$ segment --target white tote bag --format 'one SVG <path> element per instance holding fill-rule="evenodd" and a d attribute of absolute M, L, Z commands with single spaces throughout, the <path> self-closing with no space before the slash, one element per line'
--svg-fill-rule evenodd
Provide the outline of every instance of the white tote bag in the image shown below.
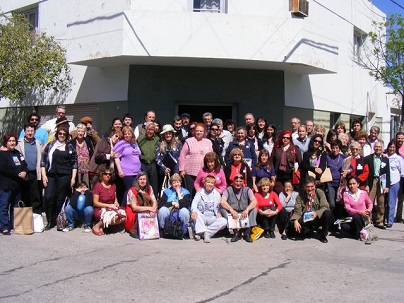
<path fill-rule="evenodd" d="M 36 233 L 40 233 L 44 231 L 44 224 L 42 216 L 42 214 L 39 214 L 33 213 L 33 222 L 34 232 Z"/>

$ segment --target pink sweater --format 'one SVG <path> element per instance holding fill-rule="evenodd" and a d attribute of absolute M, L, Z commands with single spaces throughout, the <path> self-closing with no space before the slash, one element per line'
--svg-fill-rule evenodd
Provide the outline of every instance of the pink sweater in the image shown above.
<path fill-rule="evenodd" d="M 215 183 L 215 187 L 219 192 L 221 194 L 227 186 L 226 179 L 225 175 L 222 169 L 217 173 L 213 172 L 210 173 L 206 172 L 202 169 L 200 169 L 197 175 L 196 179 L 194 183 L 194 187 L 196 191 L 200 191 L 201 187 L 202 189 L 204 185 L 204 180 L 206 176 L 210 175 L 215 177 L 216 181 Z"/>
<path fill-rule="evenodd" d="M 181 151 L 179 159 L 179 171 L 183 171 L 187 174 L 193 176 L 197 176 L 198 172 L 203 166 L 203 160 L 205 155 L 209 152 L 213 152 L 211 140 L 204 138 L 199 141 L 193 137 L 185 140 L 184 144 Z"/>
<path fill-rule="evenodd" d="M 357 189 L 361 192 L 360 193 L 359 197 L 356 202 L 350 192 L 344 192 L 343 197 L 344 205 L 347 212 L 350 216 L 357 214 L 361 211 L 368 209 L 372 212 L 373 204 L 368 195 L 366 191 L 361 190 Z"/>

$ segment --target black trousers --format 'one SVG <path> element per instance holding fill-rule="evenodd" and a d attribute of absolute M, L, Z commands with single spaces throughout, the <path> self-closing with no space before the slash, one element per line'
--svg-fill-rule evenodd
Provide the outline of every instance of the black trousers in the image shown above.
<path fill-rule="evenodd" d="M 258 213 L 256 219 L 258 224 L 266 231 L 268 231 L 273 232 L 275 228 L 275 224 L 278 216 L 267 217 Z M 267 207 L 263 207 L 262 210 L 264 211 L 268 209 Z M 275 206 L 270 209 L 272 210 L 276 210 L 276 208 Z"/>
<path fill-rule="evenodd" d="M 40 181 L 37 180 L 37 176 L 36 172 L 30 172 L 32 171 L 28 172 L 25 181 L 25 183 L 22 189 L 22 199 L 24 202 L 26 206 L 30 206 L 33 208 L 33 212 L 37 214 L 41 214 L 42 212 L 42 203 L 40 191 Z"/>
<path fill-rule="evenodd" d="M 290 222 L 290 213 L 287 212 L 285 208 L 282 208 L 277 217 L 277 224 L 280 235 L 281 234 L 287 229 L 289 228 Z"/>
<path fill-rule="evenodd" d="M 59 175 L 49 174 L 48 177 L 48 183 L 45 189 L 45 200 L 46 214 L 48 222 L 52 224 L 56 224 L 56 218 L 60 211 L 65 200 L 66 196 L 70 196 L 71 192 L 70 184 L 72 175 Z"/>
<path fill-rule="evenodd" d="M 154 162 L 147 164 L 142 162 L 141 165 L 141 170 L 146 173 L 149 181 L 150 186 L 152 187 L 153 191 L 156 196 L 158 195 L 158 173 L 156 163 Z"/>
<path fill-rule="evenodd" d="M 325 210 L 320 219 L 318 216 L 312 221 L 307 222 L 303 222 L 303 215 L 299 220 L 299 222 L 302 227 L 302 232 L 307 231 L 311 231 L 316 227 L 321 226 L 322 228 L 321 234 L 324 236 L 327 236 L 331 220 L 331 211 L 329 210 Z"/>
<path fill-rule="evenodd" d="M 364 221 L 360 215 L 358 214 L 356 214 L 352 216 L 352 222 L 348 223 L 345 223 L 341 224 L 341 229 L 345 232 L 349 234 L 355 239 L 359 239 L 361 229 L 365 226 Z"/>

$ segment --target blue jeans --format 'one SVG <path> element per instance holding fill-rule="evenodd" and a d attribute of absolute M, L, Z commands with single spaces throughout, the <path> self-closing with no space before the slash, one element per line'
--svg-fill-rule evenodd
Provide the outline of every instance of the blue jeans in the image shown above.
<path fill-rule="evenodd" d="M 91 225 L 93 214 L 94 211 L 92 206 L 88 206 L 84 208 L 83 212 L 82 212 L 75 210 L 70 204 L 66 206 L 65 211 L 68 222 L 68 227 L 74 227 L 75 223 L 75 221 L 79 220 L 83 220 L 84 227 L 91 227 Z"/>
<path fill-rule="evenodd" d="M 0 231 L 9 230 L 14 229 L 14 206 L 17 206 L 18 201 L 21 199 L 21 192 L 17 188 L 13 190 L 0 190 Z"/>
<path fill-rule="evenodd" d="M 398 192 L 400 188 L 400 182 L 396 182 L 398 183 L 391 185 L 389 190 L 388 197 L 388 203 L 387 222 L 388 224 L 392 224 L 394 223 L 395 211 L 398 195 Z"/>
<path fill-rule="evenodd" d="M 165 220 L 170 214 L 170 209 L 164 206 L 159 209 L 158 214 L 159 224 L 160 228 L 164 228 Z M 187 224 L 189 222 L 190 218 L 190 213 L 188 209 L 183 207 L 179 211 L 179 215 L 180 219 L 183 224 Z"/>

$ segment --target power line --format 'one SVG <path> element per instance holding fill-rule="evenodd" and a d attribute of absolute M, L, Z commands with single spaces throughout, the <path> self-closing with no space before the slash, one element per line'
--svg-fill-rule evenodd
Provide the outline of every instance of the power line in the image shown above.
<path fill-rule="evenodd" d="M 404 7 L 400 4 L 393 0 L 390 0 L 391 2 L 395 4 L 402 9 L 404 9 Z"/>

